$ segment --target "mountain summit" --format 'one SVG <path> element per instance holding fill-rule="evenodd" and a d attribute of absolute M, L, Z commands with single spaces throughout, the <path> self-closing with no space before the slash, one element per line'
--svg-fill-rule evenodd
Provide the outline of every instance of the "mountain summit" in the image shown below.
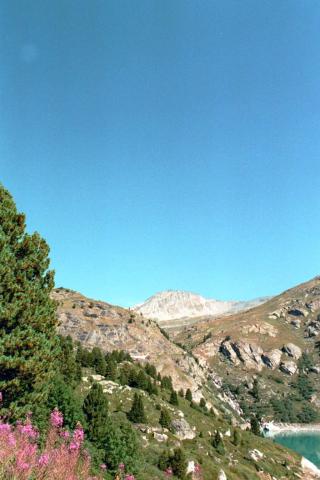
<path fill-rule="evenodd" d="M 167 290 L 156 294 L 147 299 L 144 303 L 134 306 L 133 310 L 148 318 L 156 320 L 160 323 L 185 318 L 193 318 L 207 316 L 214 316 L 223 315 L 251 308 L 264 302 L 267 298 L 263 298 L 251 301 L 223 301 L 212 299 L 208 299 L 200 295 L 191 292 L 183 291 Z"/>

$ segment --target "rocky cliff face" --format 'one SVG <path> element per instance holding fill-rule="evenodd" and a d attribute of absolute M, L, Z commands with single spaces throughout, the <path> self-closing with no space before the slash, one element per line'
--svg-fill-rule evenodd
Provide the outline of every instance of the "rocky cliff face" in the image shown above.
<path fill-rule="evenodd" d="M 53 296 L 58 303 L 59 330 L 61 334 L 71 336 L 74 340 L 79 341 L 89 349 L 95 346 L 106 352 L 116 349 L 128 351 L 136 361 L 153 363 L 161 374 L 172 376 L 174 386 L 177 390 L 190 388 L 196 398 L 202 396 L 201 391 L 202 385 L 206 380 L 207 372 L 195 360 L 192 356 L 169 340 L 159 328 L 156 322 L 145 318 L 129 310 L 103 302 L 89 299 L 76 292 L 65 289 L 56 289 Z"/>
<path fill-rule="evenodd" d="M 199 295 L 190 292 L 182 291 L 172 291 L 170 290 L 158 293 L 148 299 L 142 304 L 134 306 L 132 309 L 138 313 L 142 313 L 144 317 L 156 320 L 165 327 L 176 326 L 192 323 L 191 319 L 206 316 L 216 316 L 229 314 L 239 311 L 246 310 L 267 300 L 263 298 L 247 302 L 239 301 L 222 301 L 211 299 L 207 299 Z M 173 322 L 183 318 L 186 322 Z"/>

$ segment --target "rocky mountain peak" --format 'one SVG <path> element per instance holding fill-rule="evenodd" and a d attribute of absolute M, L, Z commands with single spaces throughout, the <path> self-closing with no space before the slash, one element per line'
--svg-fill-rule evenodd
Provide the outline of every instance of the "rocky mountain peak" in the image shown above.
<path fill-rule="evenodd" d="M 134 311 L 141 314 L 146 317 L 156 320 L 160 323 L 183 318 L 191 318 L 207 316 L 215 316 L 228 314 L 232 312 L 243 310 L 250 308 L 264 302 L 266 299 L 263 298 L 248 302 L 244 301 L 224 301 L 206 298 L 198 294 L 186 291 L 176 290 L 168 290 L 159 292 L 149 298 L 143 303 L 132 307 Z"/>

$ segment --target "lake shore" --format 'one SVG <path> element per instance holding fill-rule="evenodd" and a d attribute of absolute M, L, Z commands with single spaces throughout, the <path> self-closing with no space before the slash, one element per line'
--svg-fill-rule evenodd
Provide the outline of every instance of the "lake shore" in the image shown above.
<path fill-rule="evenodd" d="M 280 434 L 284 434 L 286 433 L 291 434 L 298 433 L 296 434 L 305 433 L 320 433 L 320 424 L 293 424 L 281 423 L 270 422 L 262 424 L 264 435 L 267 437 L 272 437 L 276 436 Z"/>

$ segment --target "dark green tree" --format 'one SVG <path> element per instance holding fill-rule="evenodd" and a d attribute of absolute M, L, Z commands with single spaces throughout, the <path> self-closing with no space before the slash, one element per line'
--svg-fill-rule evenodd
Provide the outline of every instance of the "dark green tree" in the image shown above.
<path fill-rule="evenodd" d="M 179 405 L 178 395 L 177 395 L 176 391 L 172 390 L 169 401 L 170 404 L 177 406 Z"/>
<path fill-rule="evenodd" d="M 116 380 L 117 376 L 117 365 L 115 361 L 111 358 L 107 360 L 105 366 L 105 377 L 108 379 L 113 381 Z"/>
<path fill-rule="evenodd" d="M 59 370 L 65 382 L 68 384 L 75 386 L 81 381 L 81 363 L 78 362 L 77 353 L 74 348 L 74 345 L 71 336 L 64 337 L 59 335 L 60 354 L 59 355 Z"/>
<path fill-rule="evenodd" d="M 96 373 L 100 375 L 105 376 L 106 372 L 106 362 L 104 356 L 102 352 L 99 347 L 94 347 L 92 350 L 91 355 L 92 361 L 92 365 L 95 370 Z"/>
<path fill-rule="evenodd" d="M 167 409 L 162 409 L 160 414 L 159 423 L 163 428 L 165 428 L 170 429 L 171 425 L 171 418 L 169 413 Z"/>
<path fill-rule="evenodd" d="M 235 446 L 239 446 L 241 441 L 241 437 L 239 429 L 236 428 L 233 433 L 233 438 L 232 442 Z"/>
<path fill-rule="evenodd" d="M 86 422 L 86 432 L 89 440 L 95 444 L 98 448 L 102 448 L 109 422 L 108 401 L 106 396 L 103 392 L 101 385 L 94 382 L 91 388 L 83 403 L 83 410 Z"/>
<path fill-rule="evenodd" d="M 176 448 L 170 461 L 171 467 L 174 475 L 180 479 L 185 479 L 186 477 L 187 463 L 186 457 L 182 449 L 180 448 Z"/>
<path fill-rule="evenodd" d="M 79 421 L 84 426 L 85 421 L 81 402 L 72 385 L 68 384 L 64 379 L 61 374 L 57 374 L 57 375 L 50 384 L 50 391 L 47 404 L 51 412 L 55 408 L 62 412 L 64 419 L 64 425 L 73 430 Z"/>
<path fill-rule="evenodd" d="M 206 402 L 204 398 L 202 397 L 201 397 L 199 405 L 201 408 L 205 408 L 206 406 Z"/>
<path fill-rule="evenodd" d="M 143 401 L 141 396 L 136 393 L 135 392 L 133 402 L 130 410 L 127 415 L 129 420 L 134 423 L 145 423 L 146 421 L 146 416 L 145 414 Z"/>
<path fill-rule="evenodd" d="M 219 431 L 217 430 L 213 438 L 212 439 L 212 445 L 220 455 L 222 455 L 226 452 L 225 451 L 223 440 L 221 435 Z"/>
<path fill-rule="evenodd" d="M 117 471 L 119 463 L 125 463 L 126 469 L 132 473 L 136 473 L 138 468 L 140 456 L 139 453 L 139 447 L 136 433 L 135 432 L 128 421 L 118 420 L 113 419 L 108 422 L 108 427 L 103 444 L 104 454 L 104 462 L 110 471 Z"/>
<path fill-rule="evenodd" d="M 54 273 L 48 270 L 49 266 L 49 248 L 47 244 L 38 233 L 26 234 L 25 216 L 17 211 L 14 201 L 9 192 L 0 185 L 0 390 L 3 394 L 3 401 L 0 414 L 18 418 L 24 415 L 28 410 L 37 411 L 38 406 L 43 406 L 47 400 L 50 381 L 53 377 L 56 369 L 56 359 L 58 355 L 58 344 L 56 334 L 56 303 L 49 297 L 54 285 Z"/>
<path fill-rule="evenodd" d="M 260 436 L 261 435 L 260 426 L 260 422 L 256 415 L 253 415 L 250 420 L 251 430 L 255 435 Z"/>
<path fill-rule="evenodd" d="M 188 388 L 186 391 L 185 397 L 186 399 L 187 400 L 191 402 L 192 400 L 192 393 L 190 389 Z"/>

